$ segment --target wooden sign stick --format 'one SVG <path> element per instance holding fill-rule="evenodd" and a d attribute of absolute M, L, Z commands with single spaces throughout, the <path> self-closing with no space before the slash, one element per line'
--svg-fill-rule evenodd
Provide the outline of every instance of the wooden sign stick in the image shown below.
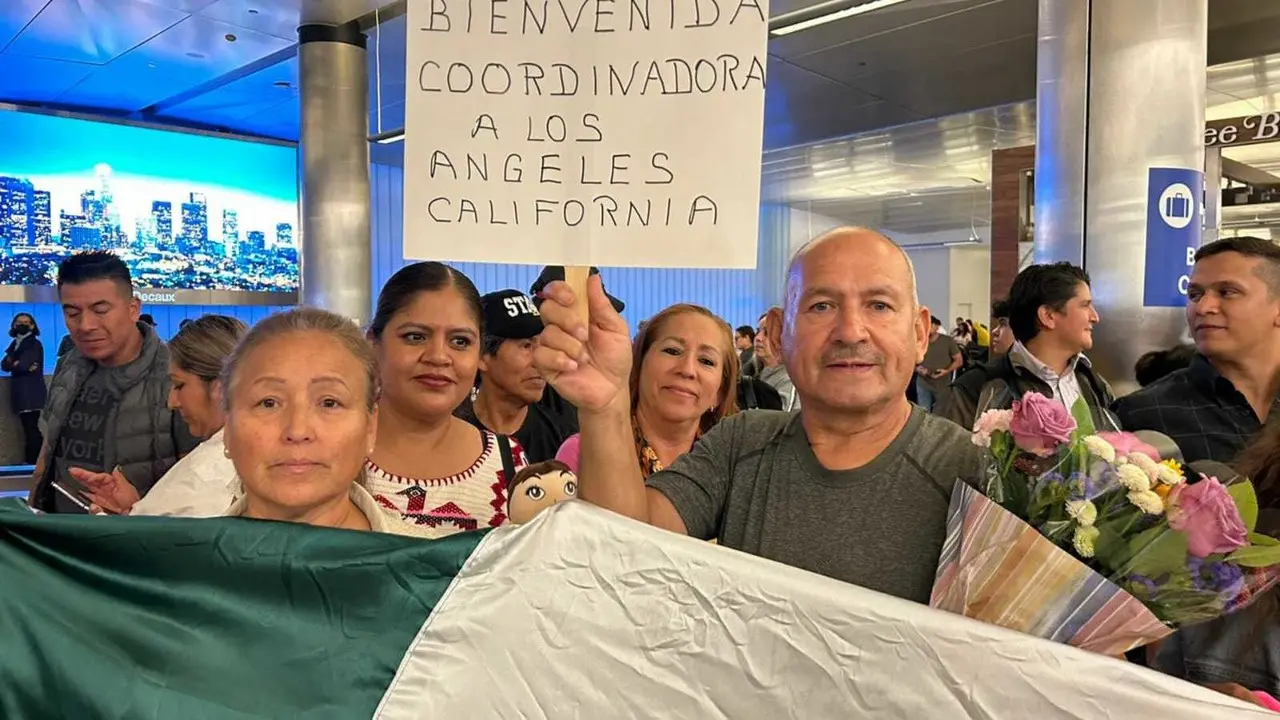
<path fill-rule="evenodd" d="M 589 322 L 588 280 L 590 275 L 590 266 L 565 266 L 565 280 L 575 295 L 574 310 L 584 322 Z"/>

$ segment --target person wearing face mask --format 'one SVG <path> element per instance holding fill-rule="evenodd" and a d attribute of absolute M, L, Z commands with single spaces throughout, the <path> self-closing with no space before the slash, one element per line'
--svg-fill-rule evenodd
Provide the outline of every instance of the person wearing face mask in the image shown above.
<path fill-rule="evenodd" d="M 531 298 L 518 290 L 510 289 L 487 294 L 481 298 L 482 322 L 481 356 L 479 366 L 480 383 L 472 398 L 464 401 L 455 414 L 480 429 L 515 437 L 523 448 L 530 463 L 550 461 L 564 441 L 578 430 L 575 422 L 540 404 L 547 384 L 533 366 L 533 350 L 542 327 L 539 313 Z"/>
<path fill-rule="evenodd" d="M 439 262 L 419 262 L 400 269 L 382 286 L 368 334 L 376 356 L 381 385 L 376 441 L 366 464 L 365 485 L 383 507 L 394 508 L 403 518 L 436 536 L 506 524 L 507 481 L 528 463 L 518 441 L 472 425 L 454 414 L 473 389 L 481 359 L 482 317 L 480 297 L 468 276 Z"/>
<path fill-rule="evenodd" d="M 964 375 L 952 386 L 955 391 L 941 414 L 966 429 L 971 429 L 976 419 L 988 409 L 1007 409 L 1027 392 L 1035 392 L 1058 401 L 1070 410 L 1081 398 L 1090 409 L 1095 427 L 1101 430 L 1119 430 L 1119 425 L 1108 409 L 1114 397 L 1109 384 L 1095 371 L 1084 353 L 1093 347 L 1092 328 L 1100 319 L 1093 305 L 1089 277 L 1082 268 L 1064 262 L 1029 266 L 1018 274 L 1011 288 L 1008 300 L 1009 326 L 1013 339 L 1009 350 L 1001 357 Z"/>
<path fill-rule="evenodd" d="M 629 381 L 633 439 L 641 473 L 646 478 L 670 466 L 693 446 L 697 439 L 735 412 L 739 372 L 738 357 L 729 325 L 705 308 L 689 304 L 676 304 L 658 313 L 639 331 L 632 345 L 633 362 Z M 576 471 L 579 464 L 580 438 L 576 436 L 568 440 L 555 457 Z"/>
<path fill-rule="evenodd" d="M 47 391 L 44 379 L 44 349 L 39 337 L 40 332 L 33 316 L 27 313 L 19 313 L 13 317 L 10 333 L 12 340 L 0 361 L 0 370 L 11 373 L 10 390 L 11 409 L 19 417 L 24 435 L 23 463 L 33 465 L 37 462 L 43 441 L 39 426 L 40 413 L 46 401 Z"/>

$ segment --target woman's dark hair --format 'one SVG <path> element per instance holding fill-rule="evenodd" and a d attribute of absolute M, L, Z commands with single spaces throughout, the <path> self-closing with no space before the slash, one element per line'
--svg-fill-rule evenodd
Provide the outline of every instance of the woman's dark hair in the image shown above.
<path fill-rule="evenodd" d="M 481 325 L 481 307 L 480 296 L 474 284 L 464 273 L 442 263 L 431 261 L 415 263 L 401 268 L 382 287 L 379 294 L 374 317 L 369 329 L 370 337 L 380 339 L 391 318 L 410 303 L 420 293 L 437 291 L 452 287 L 461 295 L 469 307 L 479 329 L 483 332 Z"/>
<path fill-rule="evenodd" d="M 16 322 L 19 317 L 27 317 L 30 321 L 32 328 L 32 335 L 38 337 L 40 334 L 39 326 L 35 318 L 31 313 L 23 312 L 19 312 L 14 315 L 11 324 L 11 331 Z"/>
<path fill-rule="evenodd" d="M 1066 262 L 1049 264 L 1031 265 L 1020 272 L 1013 282 L 1008 298 L 1009 325 L 1016 339 L 1025 344 L 1037 336 L 1040 332 L 1039 309 L 1046 306 L 1061 313 L 1068 302 L 1074 297 L 1080 285 L 1091 285 L 1089 275 L 1081 268 Z"/>
<path fill-rule="evenodd" d="M 1135 378 L 1141 387 L 1145 387 L 1176 371 L 1189 366 L 1195 354 L 1195 345 L 1185 344 L 1169 349 L 1152 351 L 1141 356 L 1135 364 Z"/>

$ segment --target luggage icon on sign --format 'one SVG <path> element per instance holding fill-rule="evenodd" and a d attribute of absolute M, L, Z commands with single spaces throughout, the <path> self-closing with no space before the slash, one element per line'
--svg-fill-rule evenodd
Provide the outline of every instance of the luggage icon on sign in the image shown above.
<path fill-rule="evenodd" d="M 1191 190 L 1187 185 L 1180 183 L 1173 183 L 1164 189 L 1155 208 L 1166 225 L 1174 229 L 1183 229 L 1190 225 L 1196 214 L 1196 201 Z"/>

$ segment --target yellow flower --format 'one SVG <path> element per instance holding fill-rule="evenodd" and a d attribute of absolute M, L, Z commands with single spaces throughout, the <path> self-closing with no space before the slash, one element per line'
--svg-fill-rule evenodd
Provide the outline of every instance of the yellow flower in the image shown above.
<path fill-rule="evenodd" d="M 1130 463 L 1141 469 L 1147 476 L 1150 482 L 1154 482 L 1158 476 L 1158 464 L 1148 456 L 1142 453 L 1135 452 L 1129 454 Z"/>
<path fill-rule="evenodd" d="M 1168 495 L 1171 493 L 1172 487 L 1171 485 L 1160 483 L 1153 488 L 1153 492 L 1154 492 L 1163 499 L 1167 499 Z"/>
<path fill-rule="evenodd" d="M 1164 503 L 1159 493 L 1149 490 L 1139 491 L 1131 491 L 1127 496 L 1129 501 L 1140 509 L 1143 513 L 1151 515 L 1158 515 L 1163 513 L 1164 509 Z"/>
<path fill-rule="evenodd" d="M 1104 439 L 1096 435 L 1090 435 L 1083 438 L 1083 443 L 1090 454 L 1108 463 L 1114 463 L 1116 459 L 1116 453 L 1114 447 Z"/>
<path fill-rule="evenodd" d="M 1137 492 L 1150 491 L 1151 483 L 1149 476 L 1139 467 L 1133 464 L 1128 464 L 1117 467 L 1116 472 L 1119 482 L 1126 488 L 1132 492 Z"/>
<path fill-rule="evenodd" d="M 1091 526 L 1096 522 L 1097 516 L 1097 508 L 1090 500 L 1073 500 L 1066 503 L 1066 509 L 1070 517 L 1075 520 L 1082 526 Z"/>
<path fill-rule="evenodd" d="M 1098 528 L 1091 526 L 1078 526 L 1074 532 L 1073 541 L 1073 545 L 1078 555 L 1085 558 L 1093 557 L 1095 550 L 1095 544 L 1100 534 Z"/>
<path fill-rule="evenodd" d="M 1184 482 L 1181 464 L 1174 460 L 1170 459 L 1161 462 L 1157 467 L 1157 476 L 1160 483 L 1170 486 L 1178 485 Z"/>

